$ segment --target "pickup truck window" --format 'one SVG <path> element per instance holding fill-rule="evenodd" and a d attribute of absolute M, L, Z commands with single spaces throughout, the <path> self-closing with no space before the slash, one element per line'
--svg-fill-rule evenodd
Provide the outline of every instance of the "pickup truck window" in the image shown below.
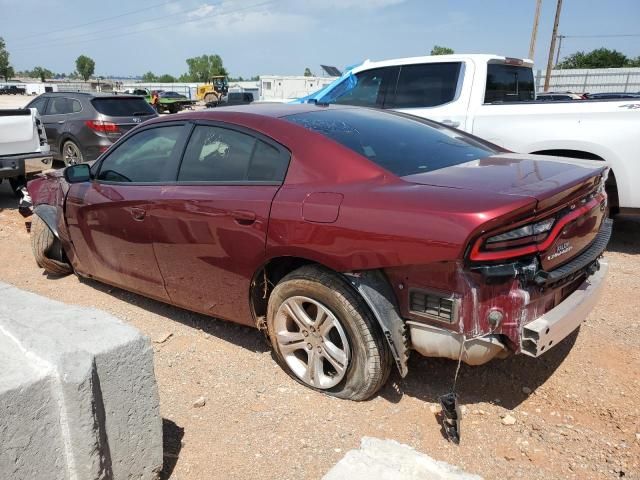
<path fill-rule="evenodd" d="M 347 91 L 342 95 L 335 99 L 333 103 L 370 107 L 377 107 L 381 106 L 382 100 L 383 81 L 387 68 L 382 68 L 365 71 L 356 74 L 357 83 L 354 87 Z"/>
<path fill-rule="evenodd" d="M 533 72 L 531 68 L 514 66 L 502 64 L 488 63 L 487 78 L 484 103 L 491 103 L 516 102 L 531 101 L 535 99 L 535 92 Z"/>
<path fill-rule="evenodd" d="M 399 177 L 431 171 L 468 162 L 493 155 L 496 151 L 458 131 L 438 126 L 427 121 L 404 115 L 376 110 L 342 109 L 332 109 L 286 116 L 285 119 L 323 135 L 359 154 L 395 175 Z"/>
<path fill-rule="evenodd" d="M 433 107 L 445 104 L 453 101 L 456 93 L 461 66 L 461 62 L 450 62 L 448 63 L 440 63 L 405 65 L 401 67 L 396 89 L 395 97 L 388 106 L 392 108 L 410 108 Z"/>

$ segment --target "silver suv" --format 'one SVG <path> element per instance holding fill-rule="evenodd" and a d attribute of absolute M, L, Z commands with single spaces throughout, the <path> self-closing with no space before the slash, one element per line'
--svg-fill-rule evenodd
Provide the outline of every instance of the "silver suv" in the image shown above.
<path fill-rule="evenodd" d="M 70 92 L 44 93 L 28 104 L 26 108 L 36 108 L 45 127 L 47 138 L 52 154 L 55 159 L 64 161 L 65 165 L 69 165 L 94 160 L 105 151 L 127 131 L 147 120 L 158 116 L 154 109 L 144 99 L 137 96 Z"/>

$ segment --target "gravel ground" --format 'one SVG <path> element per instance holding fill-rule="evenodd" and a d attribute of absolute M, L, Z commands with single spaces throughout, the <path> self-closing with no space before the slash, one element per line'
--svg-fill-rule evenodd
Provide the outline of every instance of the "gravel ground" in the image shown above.
<path fill-rule="evenodd" d="M 0 185 L 0 279 L 24 289 L 73 304 L 95 306 L 116 315 L 143 331 L 154 341 L 155 362 L 165 434 L 165 479 L 319 479 L 349 450 L 359 447 L 362 436 L 395 439 L 435 458 L 488 478 L 582 479 L 613 478 L 640 479 L 640 298 L 635 296 L 640 289 L 640 219 L 618 219 L 606 257 L 611 266 L 606 291 L 597 308 L 578 331 L 541 358 L 516 357 L 479 367 L 462 366 L 458 386 L 464 413 L 461 445 L 451 445 L 443 438 L 437 418 L 437 396 L 449 390 L 456 366 L 454 361 L 411 357 L 409 375 L 404 380 L 394 373 L 386 387 L 372 400 L 360 403 L 336 400 L 307 390 L 292 380 L 277 366 L 262 335 L 257 331 L 189 312 L 92 281 L 80 280 L 74 276 L 50 279 L 37 268 L 31 254 L 28 234 L 6 184 Z"/>

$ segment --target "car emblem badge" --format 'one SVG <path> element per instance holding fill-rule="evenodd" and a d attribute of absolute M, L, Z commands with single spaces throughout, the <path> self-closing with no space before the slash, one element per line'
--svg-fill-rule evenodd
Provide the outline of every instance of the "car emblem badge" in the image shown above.
<path fill-rule="evenodd" d="M 142 120 L 140 118 L 136 117 L 135 117 L 131 120 L 135 123 L 141 123 Z"/>
<path fill-rule="evenodd" d="M 564 242 L 562 243 L 557 245 L 556 248 L 556 252 L 551 255 L 547 256 L 547 260 L 551 261 L 552 260 L 558 257 L 567 253 L 573 249 L 573 245 L 572 247 L 569 242 Z"/>

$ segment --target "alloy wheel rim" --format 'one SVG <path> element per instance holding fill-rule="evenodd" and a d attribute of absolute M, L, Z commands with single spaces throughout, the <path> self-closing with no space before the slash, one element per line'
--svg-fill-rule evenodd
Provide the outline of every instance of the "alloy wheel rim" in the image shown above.
<path fill-rule="evenodd" d="M 75 145 L 71 143 L 66 143 L 64 151 L 64 158 L 66 165 L 75 165 L 80 163 L 81 157 L 79 149 Z"/>
<path fill-rule="evenodd" d="M 328 308 L 318 301 L 302 296 L 294 296 L 285 300 L 277 311 L 274 324 L 276 340 L 278 348 L 289 368 L 303 383 L 318 389 L 329 389 L 340 383 L 346 374 L 350 360 L 350 349 L 345 331 L 338 319 Z"/>

